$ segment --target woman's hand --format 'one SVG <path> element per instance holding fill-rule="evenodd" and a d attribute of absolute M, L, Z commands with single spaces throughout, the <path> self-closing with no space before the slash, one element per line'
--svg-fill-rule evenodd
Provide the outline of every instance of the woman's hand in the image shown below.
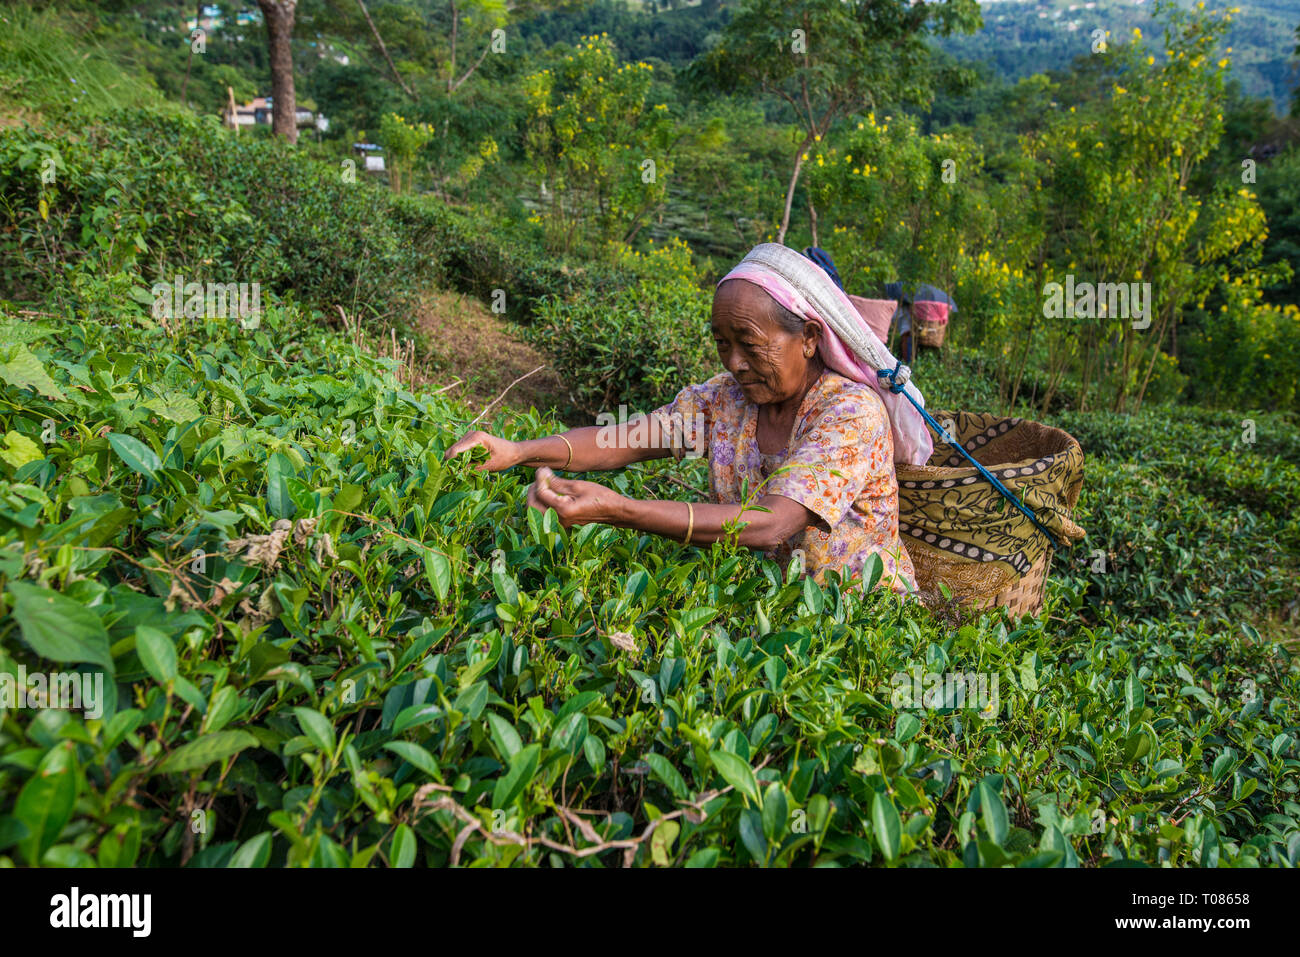
<path fill-rule="evenodd" d="M 478 430 L 473 430 L 466 434 L 446 451 L 445 461 L 476 447 L 482 447 L 488 451 L 489 457 L 486 462 L 475 467 L 478 471 L 501 471 L 519 464 L 525 459 L 518 443 Z"/>
<path fill-rule="evenodd" d="M 627 498 L 600 484 L 588 481 L 557 478 L 549 467 L 542 467 L 537 470 L 535 482 L 530 486 L 527 501 L 530 506 L 544 512 L 548 508 L 554 508 L 563 527 L 594 523 L 617 524 L 625 517 Z"/>

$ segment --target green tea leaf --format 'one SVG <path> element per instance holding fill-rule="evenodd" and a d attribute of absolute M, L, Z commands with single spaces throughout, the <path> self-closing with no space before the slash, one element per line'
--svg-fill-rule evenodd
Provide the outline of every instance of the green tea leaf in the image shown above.
<path fill-rule="evenodd" d="M 877 792 L 874 797 L 872 808 L 872 831 L 877 843 L 888 860 L 894 860 L 899 856 L 901 845 L 901 817 L 891 798 L 885 792 Z"/>
<path fill-rule="evenodd" d="M 319 712 L 305 707 L 294 707 L 294 713 L 303 732 L 315 747 L 323 753 L 328 754 L 334 754 L 336 739 L 334 728 L 327 718 Z"/>
<path fill-rule="evenodd" d="M 268 831 L 257 835 L 241 844 L 232 856 L 226 867 L 230 868 L 265 868 L 269 861 L 272 848 L 273 833 Z"/>
<path fill-rule="evenodd" d="M 162 685 L 177 677 L 177 656 L 175 646 L 171 638 L 157 629 L 146 625 L 139 625 L 136 629 L 136 651 L 149 674 Z"/>
<path fill-rule="evenodd" d="M 160 459 L 153 449 L 131 435 L 118 432 L 110 432 L 107 437 L 109 444 L 125 464 L 136 473 L 144 475 L 154 481 L 158 480 L 157 472 L 162 466 Z"/>
<path fill-rule="evenodd" d="M 258 747 L 258 741 L 250 732 L 239 730 L 230 730 L 203 735 L 169 754 L 156 769 L 154 773 L 178 773 L 203 769 L 214 763 L 229 758 L 250 747 Z"/>
<path fill-rule="evenodd" d="M 1130 713 L 1143 707 L 1145 701 L 1143 688 L 1136 674 L 1130 673 L 1126 678 L 1124 687 L 1125 695 L 1126 711 Z"/>
<path fill-rule="evenodd" d="M 101 666 L 111 675 L 114 669 L 109 647 L 108 635 L 99 616 L 84 605 L 48 588 L 24 582 L 11 581 L 7 588 L 16 600 L 11 614 L 20 627 L 23 639 L 37 654 L 53 662 L 87 662 Z"/>
<path fill-rule="evenodd" d="M 993 842 L 1000 847 L 1005 842 L 1009 829 L 1009 820 L 1006 808 L 998 792 L 986 778 L 979 784 L 978 791 L 980 802 L 980 810 L 985 830 Z"/>
<path fill-rule="evenodd" d="M 54 844 L 71 818 L 78 789 L 74 747 L 70 741 L 57 744 L 46 753 L 19 793 L 13 812 L 15 818 L 25 826 L 29 836 L 23 843 L 24 852 L 31 863 L 39 862 L 46 849 Z"/>
<path fill-rule="evenodd" d="M 427 549 L 424 554 L 424 561 L 426 577 L 437 598 L 441 601 L 446 600 L 450 591 L 452 579 L 452 569 L 451 562 L 445 554 L 432 549 Z"/>
<path fill-rule="evenodd" d="M 721 776 L 742 795 L 755 808 L 761 806 L 756 779 L 748 762 L 736 755 L 726 751 L 717 750 L 708 752 L 710 760 Z"/>
<path fill-rule="evenodd" d="M 411 828 L 405 824 L 398 824 L 391 842 L 390 860 L 393 867 L 406 869 L 413 866 L 415 859 L 417 847 L 417 839 Z"/>
<path fill-rule="evenodd" d="M 541 748 L 539 744 L 532 744 L 523 748 L 511 758 L 507 773 L 498 780 L 493 791 L 492 808 L 497 809 L 504 808 L 510 805 L 531 781 L 536 771 L 540 758 Z"/>
<path fill-rule="evenodd" d="M 384 748 L 392 752 L 432 777 L 440 779 L 441 775 L 437 760 L 424 748 L 412 742 L 404 741 L 392 741 L 384 744 Z"/>

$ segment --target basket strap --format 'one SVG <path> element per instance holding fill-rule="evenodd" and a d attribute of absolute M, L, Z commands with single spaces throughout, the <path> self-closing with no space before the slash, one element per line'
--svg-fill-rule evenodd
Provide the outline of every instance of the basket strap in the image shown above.
<path fill-rule="evenodd" d="M 979 472 L 1009 501 L 1031 521 L 1044 535 L 1053 548 L 1062 549 L 1055 537 L 1037 518 L 1030 509 L 1020 502 L 1012 492 L 980 463 L 970 455 L 960 443 L 953 441 L 953 446 L 976 467 Z M 933 418 L 904 388 L 910 377 L 910 369 L 899 360 L 893 370 L 882 369 L 877 371 L 878 377 L 894 392 L 903 394 L 917 409 L 931 427 L 941 436 L 947 433 Z"/>

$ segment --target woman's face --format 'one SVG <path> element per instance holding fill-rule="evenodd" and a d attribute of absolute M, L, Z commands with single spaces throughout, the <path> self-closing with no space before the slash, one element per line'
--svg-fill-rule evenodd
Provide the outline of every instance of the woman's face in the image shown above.
<path fill-rule="evenodd" d="M 815 354 L 820 328 L 816 322 L 803 323 L 800 332 L 788 332 L 776 318 L 777 306 L 773 299 L 758 286 L 744 280 L 728 280 L 718 287 L 713 298 L 711 327 L 721 362 L 737 381 L 746 399 L 760 405 L 786 401 L 802 395 L 807 388 L 811 361 Z"/>

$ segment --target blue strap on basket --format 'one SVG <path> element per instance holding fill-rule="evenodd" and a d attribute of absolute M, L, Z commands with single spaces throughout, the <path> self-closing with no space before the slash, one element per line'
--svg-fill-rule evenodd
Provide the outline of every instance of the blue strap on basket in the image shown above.
<path fill-rule="evenodd" d="M 1060 546 L 1053 535 L 1036 517 L 1033 512 L 1018 500 L 1005 485 L 969 454 L 954 438 L 952 444 L 956 450 L 973 464 L 977 469 L 993 486 L 997 490 L 1032 522 L 1045 536 L 1055 549 L 1060 550 Z M 945 431 L 933 418 L 905 389 L 907 380 L 899 381 L 899 374 L 904 364 L 899 360 L 893 370 L 877 370 L 878 377 L 889 387 L 891 392 L 898 393 L 907 398 L 922 415 L 927 423 L 940 435 L 947 435 Z"/>

